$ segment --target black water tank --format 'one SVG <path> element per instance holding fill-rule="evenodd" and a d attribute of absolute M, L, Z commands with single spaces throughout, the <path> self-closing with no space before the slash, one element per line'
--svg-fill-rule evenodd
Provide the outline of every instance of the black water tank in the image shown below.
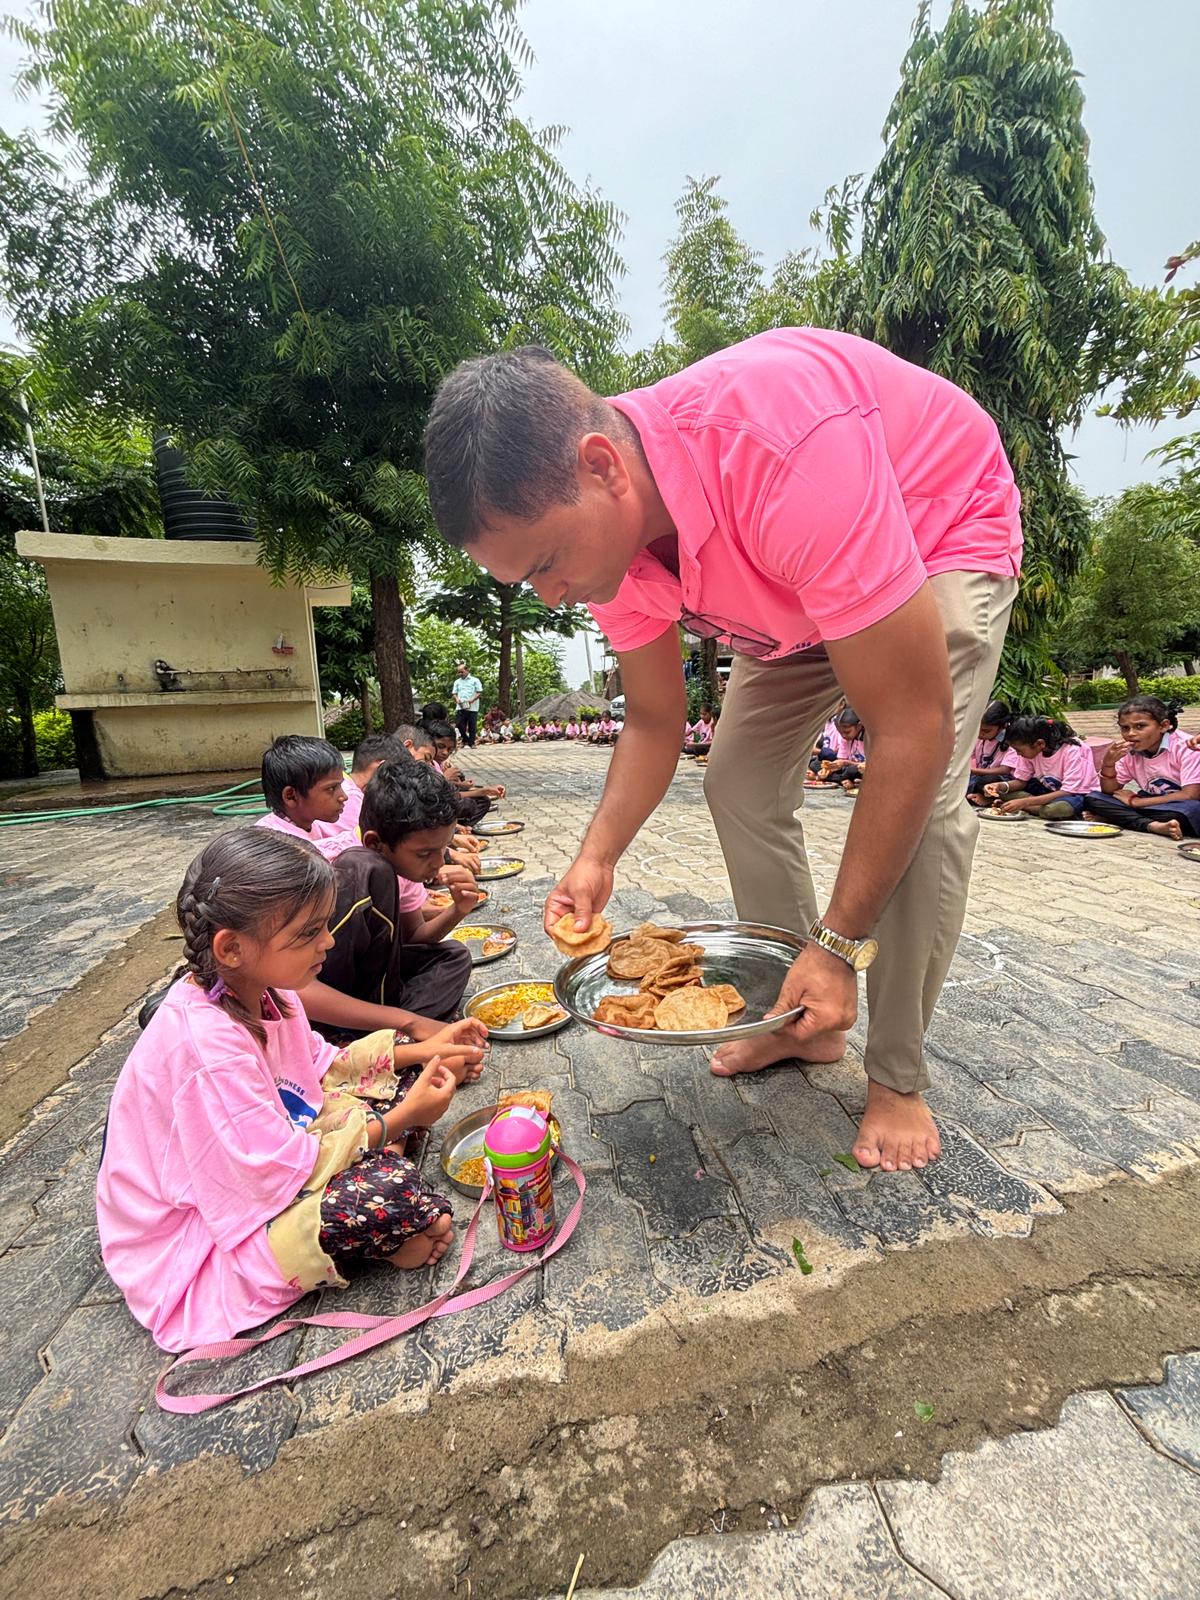
<path fill-rule="evenodd" d="M 254 529 L 237 506 L 223 497 L 211 497 L 194 488 L 187 478 L 185 456 L 173 444 L 169 432 L 161 431 L 154 435 L 155 465 L 166 539 L 237 541 L 254 540 Z"/>

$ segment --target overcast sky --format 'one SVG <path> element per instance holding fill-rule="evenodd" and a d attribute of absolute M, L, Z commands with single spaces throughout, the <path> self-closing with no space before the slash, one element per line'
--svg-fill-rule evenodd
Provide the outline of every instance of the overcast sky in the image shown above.
<path fill-rule="evenodd" d="M 536 59 L 528 71 L 521 111 L 534 124 L 567 126 L 560 154 L 572 177 L 593 182 L 626 215 L 623 251 L 628 271 L 619 291 L 635 345 L 652 341 L 662 328 L 661 256 L 675 228 L 673 206 L 687 176 L 719 175 L 734 225 L 770 268 L 786 251 L 816 242 L 806 220 L 828 186 L 852 172 L 872 170 L 881 152 L 880 132 L 909 36 L 916 0 L 665 0 L 526 0 L 522 23 Z M 1057 0 L 1056 18 L 1082 75 L 1098 216 L 1114 259 L 1142 283 L 1160 283 L 1164 260 L 1196 236 L 1195 72 L 1200 53 L 1200 4 L 1186 0 Z M 1088 494 L 1112 493 L 1158 471 L 1144 456 L 1156 435 L 1093 417 L 1074 440 L 1076 476 Z M 10 83 L 18 53 L 11 40 L 0 38 L 0 124 L 10 131 L 38 120 L 38 110 L 15 100 Z M 570 647 L 568 680 L 583 678 L 582 648 Z M 947 0 L 935 0 L 934 17 L 945 15 Z M 0 312 L 0 340 L 13 337 Z"/>

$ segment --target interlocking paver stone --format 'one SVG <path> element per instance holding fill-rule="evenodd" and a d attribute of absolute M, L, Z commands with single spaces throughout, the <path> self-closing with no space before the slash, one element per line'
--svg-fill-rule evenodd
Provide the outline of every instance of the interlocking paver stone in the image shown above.
<path fill-rule="evenodd" d="M 845 1600 L 938 1600 L 939 1590 L 903 1561 L 896 1551 L 875 1497 L 865 1484 L 844 1484 L 816 1490 L 798 1527 L 762 1535 L 709 1536 L 675 1541 L 658 1556 L 645 1580 L 634 1589 L 587 1590 L 579 1600 L 725 1600 Z"/>
<path fill-rule="evenodd" d="M 502 1087 L 553 1087 L 567 1147 L 586 1168 L 591 1188 L 577 1239 L 502 1298 L 304 1382 L 192 1420 L 155 1412 L 150 1381 L 165 1359 L 132 1323 L 99 1260 L 90 1204 L 108 1092 L 137 1028 L 121 1018 L 0 1156 L 0 1414 L 15 1419 L 2 1446 L 24 1461 L 59 1452 L 60 1414 L 76 1423 L 71 1463 L 27 1475 L 11 1506 L 28 1516 L 58 1487 L 103 1494 L 204 1451 L 228 1451 L 253 1470 L 268 1463 L 285 1439 L 379 1406 L 420 1411 L 437 1389 L 534 1371 L 555 1382 L 570 1340 L 586 1330 L 624 1331 L 678 1294 L 701 1298 L 710 1310 L 771 1275 L 797 1271 L 791 1241 L 800 1240 L 821 1281 L 843 1263 L 938 1237 L 1025 1232 L 1065 1196 L 1122 1173 L 1152 1179 L 1195 1160 L 1200 1149 L 1200 990 L 1186 932 L 1200 896 L 1166 845 L 1130 836 L 1089 855 L 1034 826 L 983 830 L 967 923 L 930 1036 L 932 1102 L 944 1121 L 944 1161 L 922 1174 L 859 1174 L 832 1159 L 850 1149 L 863 1098 L 861 1014 L 844 1062 L 800 1071 L 793 1066 L 730 1082 L 710 1075 L 707 1051 L 627 1046 L 576 1024 L 545 1040 L 493 1046 L 483 1080 L 460 1091 L 452 1116 L 493 1103 Z M 1 1038 L 150 918 L 174 895 L 187 860 L 228 820 L 192 807 L 10 830 L 0 836 L 0 872 L 11 891 L 0 910 Z M 529 824 L 510 851 L 530 863 L 523 876 L 493 884 L 486 917 L 511 922 L 521 941 L 513 957 L 473 973 L 471 991 L 517 977 L 551 977 L 561 960 L 542 932 L 542 901 L 581 835 L 609 768 L 605 752 L 556 746 L 472 752 L 470 771 L 511 788 L 503 812 Z M 610 912 L 615 924 L 732 917 L 730 892 L 694 765 L 682 761 L 675 782 L 619 870 Z M 385 1314 L 418 1304 L 453 1277 L 455 1252 L 437 1270 L 408 1276 L 378 1268 L 321 1305 Z M 815 795 L 804 811 L 817 890 L 829 891 L 853 807 L 838 795 Z M 835 1592 L 926 1595 L 928 1585 L 892 1551 L 879 1569 L 858 1565 Z M 137 1448 L 88 1415 L 102 1400 L 74 1376 L 106 1362 L 121 1378 L 117 1409 Z M 469 1284 L 482 1284 L 517 1267 L 485 1216 Z M 841 1487 L 833 1500 L 869 1546 L 880 1524 L 866 1489 Z M 273 1367 L 324 1348 L 342 1336 L 312 1329 L 257 1358 Z M 1152 1432 L 1174 1403 L 1131 1390 L 1124 1402 Z M 754 1561 L 714 1593 L 754 1594 Z M 809 1518 L 776 1548 L 813 1549 Z M 438 1131 L 424 1152 L 425 1173 L 438 1182 Z M 473 1206 L 451 1194 L 459 1235 Z M 555 1189 L 564 1208 L 574 1195 L 561 1169 Z M 806 1596 L 822 1580 L 801 1564 Z M 240 1386 L 259 1367 L 221 1376 Z M 164 939 L 164 968 L 178 950 Z"/>
<path fill-rule="evenodd" d="M 1200 1495 L 1194 1473 L 1162 1457 L 1146 1444 L 1110 1394 L 1090 1393 L 1069 1398 L 1056 1428 L 984 1443 L 976 1452 L 946 1456 L 938 1483 L 882 1482 L 878 1490 L 902 1554 L 945 1592 L 963 1600 L 1011 1600 L 1034 1595 L 1040 1600 L 1076 1600 L 1082 1594 L 1139 1600 L 1186 1600 L 1200 1580 Z"/>
<path fill-rule="evenodd" d="M 1164 1383 L 1157 1385 L 1119 1391 L 1118 1398 L 1157 1447 L 1200 1472 L 1200 1353 L 1168 1357 L 1164 1365 Z"/>

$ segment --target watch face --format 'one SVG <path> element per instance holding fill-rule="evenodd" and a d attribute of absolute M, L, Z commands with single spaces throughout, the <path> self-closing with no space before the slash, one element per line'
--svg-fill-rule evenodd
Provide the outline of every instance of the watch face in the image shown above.
<path fill-rule="evenodd" d="M 874 960 L 878 952 L 878 942 L 873 939 L 867 939 L 861 942 L 855 954 L 853 964 L 855 972 L 861 972 L 866 970 Z"/>

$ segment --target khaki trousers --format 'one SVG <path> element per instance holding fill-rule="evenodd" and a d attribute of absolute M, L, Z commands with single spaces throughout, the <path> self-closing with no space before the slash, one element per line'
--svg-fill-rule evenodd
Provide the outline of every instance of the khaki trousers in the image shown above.
<path fill-rule="evenodd" d="M 954 697 L 955 749 L 915 855 L 878 922 L 879 955 L 867 973 L 868 1026 L 865 1065 L 870 1078 L 905 1094 L 928 1086 L 922 1042 L 955 950 L 964 914 L 979 821 L 965 799 L 970 757 L 982 712 L 990 699 L 1017 581 L 969 571 L 933 576 L 931 584 L 945 627 Z M 799 816 L 810 749 L 841 694 L 823 647 L 777 662 L 736 657 L 705 777 L 705 792 L 727 866 L 739 917 L 805 933 L 819 913 Z"/>

